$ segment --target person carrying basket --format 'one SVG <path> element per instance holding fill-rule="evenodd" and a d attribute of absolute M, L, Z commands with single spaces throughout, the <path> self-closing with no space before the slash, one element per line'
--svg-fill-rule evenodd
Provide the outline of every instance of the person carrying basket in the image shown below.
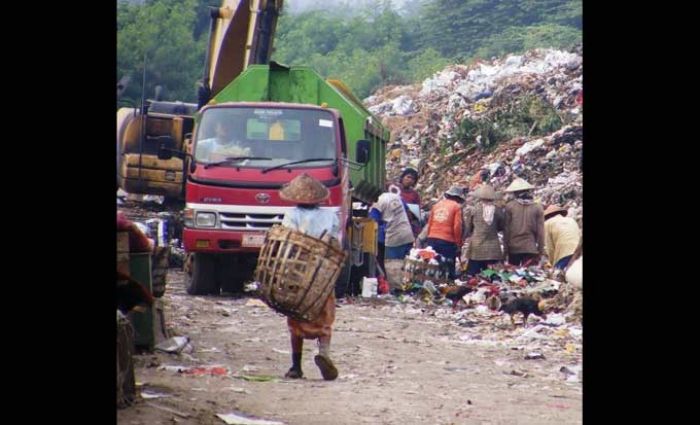
<path fill-rule="evenodd" d="M 329 190 L 319 181 L 305 173 L 296 177 L 279 191 L 280 199 L 298 204 L 295 208 L 287 212 L 283 218 L 282 225 L 293 230 L 300 232 L 317 239 L 328 240 L 339 248 L 338 240 L 340 236 L 340 221 L 335 211 L 327 209 L 321 209 L 319 204 L 327 199 L 330 194 Z M 285 375 L 286 378 L 298 379 L 304 376 L 301 368 L 303 343 L 304 339 L 318 339 L 319 351 L 314 360 L 325 380 L 333 380 L 337 378 L 338 372 L 330 357 L 330 344 L 335 314 L 335 291 L 331 291 L 320 313 L 314 320 L 308 321 L 297 320 L 289 316 L 287 322 L 291 338 L 292 354 L 292 366 Z"/>

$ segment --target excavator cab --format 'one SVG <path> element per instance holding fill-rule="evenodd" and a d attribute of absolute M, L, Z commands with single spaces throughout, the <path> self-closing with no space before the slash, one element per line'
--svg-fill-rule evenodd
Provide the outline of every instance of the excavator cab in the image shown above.
<path fill-rule="evenodd" d="M 175 199 L 182 198 L 186 173 L 184 172 L 185 162 L 183 158 L 168 157 L 161 151 L 186 151 L 186 141 L 193 130 L 196 105 L 178 102 L 147 101 L 144 108 L 145 114 L 134 108 L 121 108 L 118 112 L 117 140 L 118 144 L 118 185 L 128 193 L 141 193 L 159 195 Z"/>

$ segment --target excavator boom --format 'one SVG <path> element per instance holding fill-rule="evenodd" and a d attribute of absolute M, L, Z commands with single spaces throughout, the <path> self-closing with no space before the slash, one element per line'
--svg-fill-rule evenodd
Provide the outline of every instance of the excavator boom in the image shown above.
<path fill-rule="evenodd" d="M 246 69 L 249 64 L 268 64 L 271 55 L 277 20 L 284 0 L 224 0 L 221 7 L 211 12 L 214 26 L 211 36 L 208 57 L 208 62 L 205 67 L 205 80 L 208 79 L 212 97 L 216 95 Z"/>

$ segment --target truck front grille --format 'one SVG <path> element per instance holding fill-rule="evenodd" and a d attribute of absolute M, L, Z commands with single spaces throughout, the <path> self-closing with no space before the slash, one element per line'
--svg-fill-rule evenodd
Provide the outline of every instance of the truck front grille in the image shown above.
<path fill-rule="evenodd" d="M 262 214 L 258 213 L 254 214 L 236 213 L 219 213 L 219 218 L 222 229 L 231 230 L 268 230 L 273 224 L 277 224 L 282 222 L 285 213 L 275 214 Z"/>

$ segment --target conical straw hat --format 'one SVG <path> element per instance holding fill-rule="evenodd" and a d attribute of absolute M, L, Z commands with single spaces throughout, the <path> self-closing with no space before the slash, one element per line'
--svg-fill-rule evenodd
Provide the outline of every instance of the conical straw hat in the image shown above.
<path fill-rule="evenodd" d="M 528 183 L 528 182 L 521 178 L 516 178 L 508 187 L 505 191 L 508 192 L 514 192 L 534 189 L 535 187 Z"/>
<path fill-rule="evenodd" d="M 566 209 L 554 204 L 551 204 L 544 212 L 544 216 L 547 217 L 548 215 L 560 212 L 567 212 L 567 209 Z"/>
<path fill-rule="evenodd" d="M 329 198 L 330 192 L 322 183 L 305 173 L 294 178 L 293 180 L 283 186 L 279 193 L 281 199 L 292 202 L 307 204 L 314 204 L 319 203 Z"/>

